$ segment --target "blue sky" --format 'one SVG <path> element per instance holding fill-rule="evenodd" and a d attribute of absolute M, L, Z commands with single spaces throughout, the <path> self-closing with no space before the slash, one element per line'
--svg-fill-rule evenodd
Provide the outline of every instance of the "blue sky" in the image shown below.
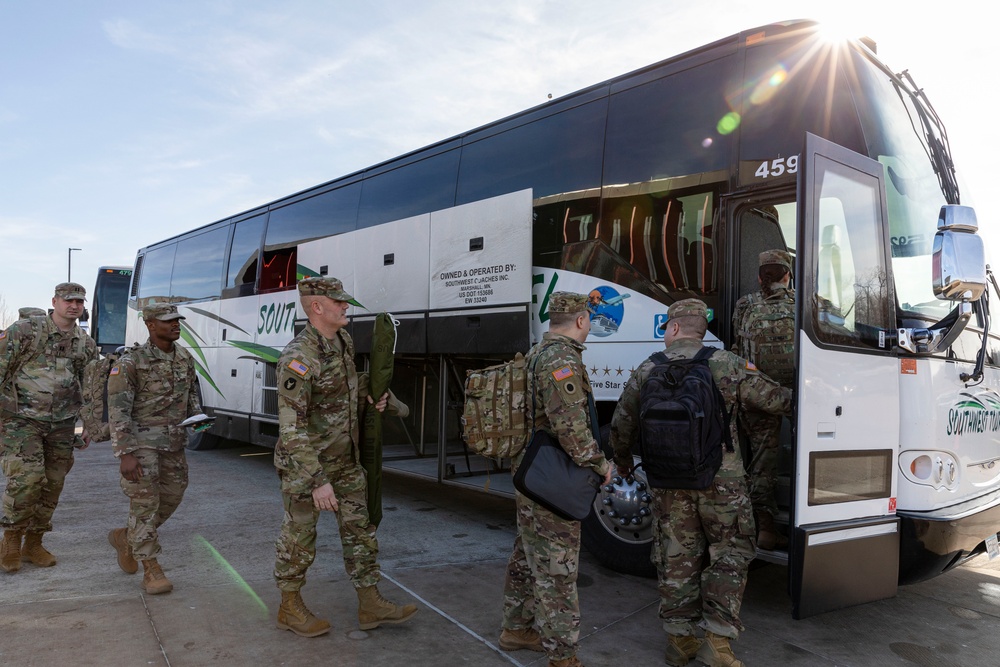
<path fill-rule="evenodd" d="M 998 10 L 958 1 L 940 5 L 933 15 L 913 10 L 920 3 L 843 1 L 835 3 L 702 1 L 694 3 L 592 0 L 464 2 L 457 0 L 394 1 L 216 0 L 149 2 L 0 0 L 0 260 L 6 269 L 0 292 L 9 313 L 24 305 L 48 306 L 54 285 L 67 277 L 67 248 L 74 246 L 72 278 L 91 289 L 98 265 L 131 265 L 139 247 L 417 148 L 600 81 L 750 27 L 793 18 L 816 18 L 877 39 L 880 57 L 895 70 L 909 69 L 945 121 L 963 186 L 963 202 L 976 204 L 980 223 L 1000 258 L 999 205 L 987 199 L 999 181 L 996 74 L 989 66 Z"/>

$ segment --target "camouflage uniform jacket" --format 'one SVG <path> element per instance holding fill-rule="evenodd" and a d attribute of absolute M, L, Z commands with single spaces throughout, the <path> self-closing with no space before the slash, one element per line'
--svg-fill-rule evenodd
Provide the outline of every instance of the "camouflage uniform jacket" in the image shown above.
<path fill-rule="evenodd" d="M 782 387 L 760 372 L 749 362 L 726 350 L 717 350 L 709 360 L 710 370 L 724 400 L 727 413 L 733 413 L 730 426 L 733 444 L 739 443 L 734 407 L 738 403 L 746 407 L 773 414 L 789 414 L 792 406 L 792 391 Z M 654 365 L 652 359 L 646 359 L 632 374 L 624 387 L 613 417 L 611 435 L 615 463 L 632 467 L 632 451 L 638 451 L 639 429 L 639 410 L 641 386 L 648 377 Z M 692 359 L 702 347 L 702 341 L 691 339 L 676 339 L 666 346 L 665 353 L 669 359 Z M 724 451 L 723 461 L 718 476 L 727 477 L 743 476 L 745 473 L 739 447 L 735 445 L 734 452 Z"/>
<path fill-rule="evenodd" d="M 189 417 L 202 412 L 197 392 L 197 375 L 193 358 L 187 350 L 175 343 L 173 353 L 162 352 L 150 339 L 142 346 L 129 349 L 110 370 L 108 378 L 108 413 L 114 455 L 118 457 L 141 448 L 176 452 L 184 449 L 187 442 L 187 430 L 178 425 Z"/>
<path fill-rule="evenodd" d="M 751 313 L 754 305 L 765 302 L 787 302 L 788 312 L 794 314 L 795 293 L 793 289 L 776 282 L 772 287 L 772 293 L 766 297 L 762 291 L 747 294 L 741 297 L 737 302 L 734 309 L 732 322 L 735 335 L 735 340 L 732 351 L 743 358 L 756 362 L 757 360 L 750 358 L 749 343 L 745 338 L 745 333 L 748 323 L 748 317 Z"/>
<path fill-rule="evenodd" d="M 68 332 L 61 332 L 50 317 L 35 316 L 17 321 L 0 334 L 0 382 L 20 363 L 16 376 L 9 380 L 15 387 L 5 386 L 2 390 L 16 394 L 17 416 L 45 422 L 57 422 L 76 418 L 82 405 L 83 372 L 87 364 L 98 357 L 96 343 L 76 325 Z M 28 354 L 37 336 L 39 343 L 31 359 L 19 360 L 21 353 Z"/>
<path fill-rule="evenodd" d="M 354 360 L 355 353 L 352 338 L 345 330 L 338 331 L 334 339 L 327 339 L 310 323 L 284 348 L 277 365 L 279 439 L 275 449 L 274 462 L 288 485 L 289 481 L 298 493 L 308 493 L 330 482 L 323 464 L 352 458 L 359 462 L 360 400 L 367 396 L 367 375 L 358 375 Z"/>
<path fill-rule="evenodd" d="M 534 391 L 535 428 L 549 433 L 557 438 L 563 448 L 578 465 L 592 468 L 602 476 L 606 474 L 610 465 L 594 438 L 591 426 L 588 397 L 592 390 L 589 378 L 581 356 L 585 346 L 566 336 L 547 332 L 540 343 L 536 344 L 527 355 L 529 403 L 532 399 L 529 392 Z M 523 451 L 516 459 L 512 467 L 515 471 L 523 456 Z"/>

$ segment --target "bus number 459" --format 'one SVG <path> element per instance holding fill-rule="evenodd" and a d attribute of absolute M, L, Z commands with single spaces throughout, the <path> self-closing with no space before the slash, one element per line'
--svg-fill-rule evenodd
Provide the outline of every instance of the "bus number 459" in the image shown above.
<path fill-rule="evenodd" d="M 775 177 L 779 177 L 785 174 L 793 174 L 797 173 L 798 163 L 798 156 L 794 155 L 787 158 L 776 158 L 770 161 L 766 161 L 761 163 L 754 173 L 755 177 L 764 179 L 770 176 Z"/>

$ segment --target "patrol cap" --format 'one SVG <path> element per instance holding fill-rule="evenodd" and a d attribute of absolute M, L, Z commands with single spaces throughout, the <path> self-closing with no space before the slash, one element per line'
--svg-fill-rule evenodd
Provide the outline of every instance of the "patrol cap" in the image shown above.
<path fill-rule="evenodd" d="M 22 307 L 18 309 L 18 315 L 19 319 L 25 319 L 34 316 L 43 316 L 47 314 L 43 309 L 32 307 Z"/>
<path fill-rule="evenodd" d="M 77 299 L 86 300 L 86 290 L 82 285 L 72 282 L 65 282 L 57 285 L 54 291 L 54 296 L 69 300 Z"/>
<path fill-rule="evenodd" d="M 774 249 L 760 253 L 759 258 L 759 266 L 772 265 L 779 265 L 792 272 L 792 262 L 790 254 L 784 250 Z"/>
<path fill-rule="evenodd" d="M 299 294 L 305 296 L 324 296 L 339 301 L 343 301 L 359 307 L 364 307 L 344 290 L 342 281 L 332 277 L 321 277 L 311 277 L 300 280 L 297 285 Z"/>
<path fill-rule="evenodd" d="M 554 292 L 549 296 L 548 311 L 551 313 L 573 313 L 586 311 L 593 312 L 589 304 L 589 299 L 587 295 L 577 293 L 576 292 Z"/>
<path fill-rule="evenodd" d="M 146 321 L 152 320 L 169 321 L 180 319 L 187 319 L 179 313 L 176 306 L 168 303 L 157 303 L 145 306 L 142 310 L 143 319 Z"/>
<path fill-rule="evenodd" d="M 689 298 L 677 301 L 669 306 L 667 314 L 667 320 L 660 325 L 659 330 L 664 332 L 669 321 L 681 317 L 697 316 L 708 320 L 708 310 L 707 306 L 703 301 L 693 298 Z"/>

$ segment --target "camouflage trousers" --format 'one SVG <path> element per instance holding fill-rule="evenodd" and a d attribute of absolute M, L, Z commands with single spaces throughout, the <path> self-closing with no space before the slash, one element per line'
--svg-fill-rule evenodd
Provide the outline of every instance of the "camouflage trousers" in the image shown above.
<path fill-rule="evenodd" d="M 181 502 L 188 483 L 188 466 L 184 449 L 175 452 L 141 448 L 132 452 L 137 458 L 142 468 L 142 477 L 133 483 L 121 476 L 120 485 L 123 491 L 130 499 L 129 516 L 127 526 L 127 537 L 134 559 L 145 560 L 157 557 L 161 551 L 158 539 L 158 529 L 175 511 Z"/>
<path fill-rule="evenodd" d="M 777 515 L 777 506 L 775 496 L 775 491 L 777 484 L 777 467 L 779 452 L 779 438 L 781 426 L 781 416 L 748 411 L 741 414 L 740 419 L 743 426 L 746 430 L 750 441 L 752 459 L 748 471 L 750 478 L 750 496 L 754 511 L 768 513 L 773 517 Z"/>
<path fill-rule="evenodd" d="M 562 660 L 576 656 L 581 621 L 577 587 L 581 531 L 581 522 L 565 520 L 516 491 L 517 531 L 513 551 L 508 562 L 504 590 L 503 613 L 503 628 L 511 630 L 525 629 L 537 626 L 542 638 L 542 644 L 550 660 Z"/>
<path fill-rule="evenodd" d="M 30 532 L 42 533 L 52 530 L 51 521 L 64 485 L 65 479 L 74 464 L 73 452 L 76 419 L 53 422 L 45 422 L 13 416 L 4 419 L 0 441 L 0 465 L 8 482 L 3 497 L 3 517 L 0 524 L 4 529 L 25 529 Z"/>
<path fill-rule="evenodd" d="M 658 570 L 658 585 L 661 598 L 659 611 L 666 633 L 673 635 L 691 635 L 696 625 L 720 635 L 735 639 L 743 628 L 739 615 L 749 562 L 755 555 L 755 535 L 751 504 L 747 495 L 744 477 L 717 477 L 707 490 L 674 490 L 652 489 L 654 538 L 652 559 Z"/>
<path fill-rule="evenodd" d="M 353 463 L 345 468 L 328 467 L 326 471 L 338 502 L 337 518 L 345 569 L 356 589 L 375 585 L 382 579 L 377 561 L 378 547 L 375 527 L 370 523 L 367 505 L 367 487 L 365 473 L 359 465 Z M 311 493 L 305 494 L 288 492 L 296 480 L 286 479 L 287 471 L 281 471 L 284 517 L 279 538 L 276 543 L 276 559 L 274 574 L 278 588 L 285 592 L 299 591 L 305 582 L 306 572 L 315 559 L 316 551 L 317 523 L 321 512 L 315 508 Z"/>

